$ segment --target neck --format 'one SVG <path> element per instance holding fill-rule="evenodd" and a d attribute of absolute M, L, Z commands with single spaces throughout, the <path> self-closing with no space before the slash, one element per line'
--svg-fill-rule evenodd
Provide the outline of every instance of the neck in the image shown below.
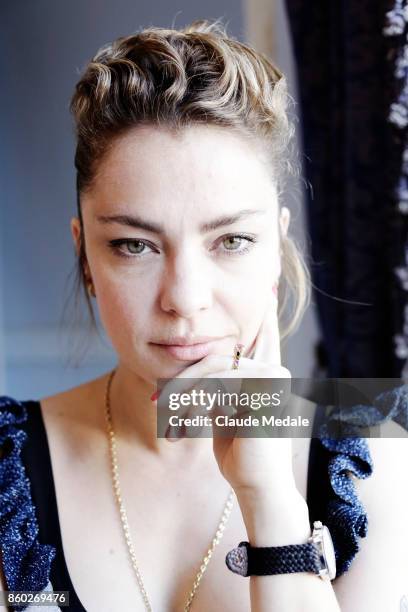
<path fill-rule="evenodd" d="M 157 402 L 150 400 L 152 394 L 156 391 L 156 387 L 141 378 L 120 362 L 116 367 L 110 387 L 110 410 L 115 437 L 132 446 L 137 446 L 159 460 L 179 462 L 182 457 L 188 457 L 189 461 L 207 458 L 214 462 L 212 438 L 185 438 L 174 441 L 157 437 Z M 110 371 L 103 379 L 105 389 L 110 375 Z"/>

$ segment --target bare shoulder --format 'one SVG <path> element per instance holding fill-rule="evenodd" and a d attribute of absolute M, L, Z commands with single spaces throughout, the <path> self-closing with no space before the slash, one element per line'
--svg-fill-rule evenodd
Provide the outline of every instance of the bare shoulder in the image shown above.
<path fill-rule="evenodd" d="M 367 439 L 369 449 L 373 465 L 373 474 L 367 479 L 358 481 L 357 486 L 361 502 L 366 505 L 368 510 L 376 513 L 378 508 L 385 509 L 392 499 L 408 502 L 408 472 L 406 468 L 408 464 L 408 436 L 406 431 L 397 423 L 390 421 L 381 427 L 381 437 L 375 437 Z M 388 491 L 392 497 L 387 496 Z"/>
<path fill-rule="evenodd" d="M 105 435 L 104 422 L 101 416 L 101 408 L 104 404 L 105 374 L 97 378 L 62 392 L 40 399 L 42 414 L 49 441 L 56 454 L 65 449 L 69 457 L 79 453 L 93 444 L 95 448 L 96 440 Z"/>
<path fill-rule="evenodd" d="M 393 501 L 406 501 L 405 510 L 408 504 L 408 472 L 406 468 L 408 464 L 408 433 L 399 425 L 392 421 L 381 427 L 381 437 L 367 439 L 368 444 L 373 464 L 373 474 L 366 480 L 360 481 L 358 485 L 361 501 L 366 504 L 371 511 L 376 512 L 378 507 L 383 510 Z M 389 515 L 388 511 L 383 516 Z"/>
<path fill-rule="evenodd" d="M 92 409 L 103 400 L 104 382 L 106 378 L 106 374 L 99 377 L 67 390 L 40 399 L 43 414 L 47 415 L 49 418 L 58 417 L 77 420 L 79 419 L 85 423 L 89 415 L 90 418 Z"/>

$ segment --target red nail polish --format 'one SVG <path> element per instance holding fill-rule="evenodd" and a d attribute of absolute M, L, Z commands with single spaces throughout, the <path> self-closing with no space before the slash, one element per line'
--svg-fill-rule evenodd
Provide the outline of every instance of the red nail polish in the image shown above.
<path fill-rule="evenodd" d="M 156 401 L 159 394 L 158 391 L 155 391 L 152 395 L 150 399 L 152 400 L 150 401 Z"/>

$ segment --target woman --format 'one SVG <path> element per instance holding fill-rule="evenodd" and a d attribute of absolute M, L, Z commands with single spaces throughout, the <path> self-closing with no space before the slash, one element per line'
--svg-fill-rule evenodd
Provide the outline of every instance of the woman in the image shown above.
<path fill-rule="evenodd" d="M 280 338 L 296 326 L 308 298 L 308 275 L 288 232 L 289 212 L 279 201 L 286 170 L 292 127 L 287 118 L 285 80 L 279 70 L 257 52 L 230 38 L 217 23 L 197 22 L 180 31 L 152 28 L 118 40 L 99 51 L 78 82 L 71 106 L 76 121 L 78 214 L 70 223 L 88 303 L 94 297 L 104 327 L 118 356 L 115 370 L 74 389 L 34 402 L 2 398 L 1 441 L 10 443 L 0 462 L 3 497 L 0 516 L 4 588 L 11 590 L 69 590 L 71 611 L 114 610 L 279 611 L 396 610 L 407 585 L 404 569 L 407 529 L 401 513 L 408 489 L 400 461 L 407 457 L 405 441 L 369 440 L 324 450 L 320 440 L 264 438 L 158 438 L 157 433 L 157 379 L 170 378 L 189 388 L 184 378 L 287 378 L 291 374 L 281 365 Z M 297 569 L 281 571 L 280 564 L 288 561 L 280 555 L 275 575 L 262 566 L 265 575 L 236 576 L 233 572 L 244 558 L 239 542 L 248 541 L 253 550 L 298 545 L 313 551 L 308 501 L 322 513 L 316 519 L 331 520 L 338 564 L 336 580 L 323 580 L 296 558 Z M 327 499 L 323 493 L 329 458 L 347 462 L 343 475 L 331 471 Z M 279 332 L 279 319 L 292 292 L 295 302 L 288 329 Z M 334 487 L 336 478 L 347 478 L 347 495 Z M 301 412 L 313 419 L 315 406 L 305 401 Z M 373 587 L 372 576 L 381 581 L 381 593 Z M 395 474 L 395 490 L 390 488 L 388 472 Z M 351 494 L 357 486 L 364 504 Z M 369 537 L 361 542 L 370 516 Z M 309 483 L 314 482 L 314 494 L 309 500 Z"/>

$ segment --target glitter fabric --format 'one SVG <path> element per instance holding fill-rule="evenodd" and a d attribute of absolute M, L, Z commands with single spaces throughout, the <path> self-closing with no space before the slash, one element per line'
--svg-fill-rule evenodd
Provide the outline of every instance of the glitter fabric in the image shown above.
<path fill-rule="evenodd" d="M 50 565 L 56 553 L 54 546 L 38 543 L 38 527 L 35 508 L 31 499 L 30 482 L 26 476 L 24 467 L 19 454 L 28 434 L 19 427 L 27 418 L 27 412 L 25 407 L 19 402 L 9 397 L 2 396 L 0 400 L 0 543 L 3 562 L 3 568 L 8 590 L 41 591 L 47 586 L 49 579 Z M 18 612 L 29 607 L 21 605 L 13 608 Z"/>
<path fill-rule="evenodd" d="M 326 510 L 326 515 L 321 519 L 330 531 L 335 549 L 337 570 L 335 575 L 339 576 L 348 570 L 359 548 L 359 538 L 367 536 L 368 522 L 367 515 L 357 495 L 351 475 L 362 479 L 370 476 L 373 470 L 373 466 L 367 441 L 363 438 L 353 438 L 341 439 L 321 438 L 321 442 L 329 452 L 328 471 L 330 484 L 332 490 Z"/>
<path fill-rule="evenodd" d="M 366 513 L 357 495 L 352 477 L 367 478 L 374 470 L 366 438 L 356 437 L 335 439 L 329 435 L 331 425 L 338 423 L 347 428 L 380 424 L 392 419 L 407 429 L 408 421 L 407 410 L 408 386 L 404 385 L 391 391 L 387 391 L 375 398 L 372 406 L 358 405 L 350 409 L 330 409 L 318 432 L 318 438 L 327 452 L 327 464 L 318 467 L 329 476 L 330 494 L 328 504 L 321 518 L 330 529 L 335 547 L 338 576 L 348 570 L 359 548 L 359 538 L 367 535 L 368 522 Z M 22 403 L 4 395 L 0 400 L 0 543 L 7 586 L 8 590 L 27 590 L 40 591 L 53 588 L 49 581 L 51 564 L 56 554 L 55 547 L 38 542 L 38 526 L 35 509 L 31 497 L 30 482 L 26 475 L 20 452 L 28 434 L 19 426 L 27 420 L 27 410 Z M 32 610 L 30 606 L 18 606 L 15 611 Z"/>

